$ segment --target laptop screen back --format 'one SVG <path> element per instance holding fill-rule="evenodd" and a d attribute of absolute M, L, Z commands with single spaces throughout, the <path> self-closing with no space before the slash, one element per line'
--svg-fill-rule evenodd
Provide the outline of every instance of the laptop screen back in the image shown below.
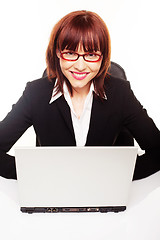
<path fill-rule="evenodd" d="M 20 207 L 27 207 L 82 207 L 86 206 L 90 207 L 97 206 L 126 206 L 129 194 L 129 190 L 133 175 L 137 152 L 137 147 L 40 147 L 34 148 L 19 148 L 15 149 L 17 174 L 20 198 Z"/>

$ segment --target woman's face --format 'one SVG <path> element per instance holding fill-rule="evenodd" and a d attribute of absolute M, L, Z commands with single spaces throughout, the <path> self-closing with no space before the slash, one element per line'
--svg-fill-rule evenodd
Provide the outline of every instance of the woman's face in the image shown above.
<path fill-rule="evenodd" d="M 57 55 L 59 59 L 62 72 L 69 81 L 72 87 L 74 93 L 74 89 L 76 92 L 83 93 L 88 93 L 92 79 L 97 75 L 100 69 L 102 61 L 102 57 L 99 62 L 88 62 L 84 60 L 82 56 L 79 57 L 78 60 L 74 61 L 68 61 L 61 58 L 60 54 L 61 53 L 57 51 Z M 79 47 L 77 52 L 75 53 L 81 54 L 85 54 L 85 53 L 82 47 Z M 101 55 L 101 52 L 96 52 L 96 53 Z M 63 53 L 65 51 L 64 49 Z"/>

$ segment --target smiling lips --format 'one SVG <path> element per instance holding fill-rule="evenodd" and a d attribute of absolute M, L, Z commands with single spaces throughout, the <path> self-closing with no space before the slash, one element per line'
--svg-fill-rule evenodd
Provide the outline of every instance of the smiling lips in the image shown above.
<path fill-rule="evenodd" d="M 72 76 L 77 80 L 83 80 L 85 77 L 86 79 L 86 76 L 90 73 L 88 72 L 80 72 L 82 73 L 78 72 L 73 72 L 71 71 Z"/>

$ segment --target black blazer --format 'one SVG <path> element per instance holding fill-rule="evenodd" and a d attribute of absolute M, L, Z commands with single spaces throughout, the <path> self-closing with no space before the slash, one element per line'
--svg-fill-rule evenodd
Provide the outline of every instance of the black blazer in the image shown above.
<path fill-rule="evenodd" d="M 109 146 L 116 145 L 117 138 L 122 128 L 126 128 L 138 142 L 141 148 L 147 152 L 142 156 L 137 158 L 137 162 L 134 177 L 134 179 L 145 177 L 159 170 L 160 168 L 160 133 L 152 120 L 135 97 L 130 87 L 129 82 L 124 80 L 115 78 L 110 76 L 106 78 L 105 85 L 107 100 L 101 101 L 98 96 L 94 94 L 89 130 L 87 135 L 86 146 Z M 22 96 L 5 118 L 0 124 L 0 175 L 7 178 L 16 178 L 15 158 L 6 154 L 13 145 L 29 127 L 33 125 L 36 134 L 37 140 L 39 146 L 76 146 L 74 131 L 71 118 L 70 109 L 63 96 L 63 95 L 54 102 L 49 105 L 55 81 L 50 82 L 47 77 L 46 77 L 28 83 Z"/>

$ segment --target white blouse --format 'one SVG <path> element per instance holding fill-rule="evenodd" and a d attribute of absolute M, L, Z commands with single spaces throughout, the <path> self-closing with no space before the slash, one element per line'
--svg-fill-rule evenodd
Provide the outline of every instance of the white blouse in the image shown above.
<path fill-rule="evenodd" d="M 64 96 L 64 97 L 67 102 L 69 106 L 71 111 L 71 115 L 76 142 L 76 146 L 84 146 L 86 143 L 87 137 L 90 121 L 92 104 L 93 100 L 93 90 L 95 93 L 94 85 L 95 84 L 91 83 L 90 90 L 85 100 L 83 110 L 80 118 L 77 116 L 73 108 L 73 105 L 71 99 L 66 83 L 64 82 L 63 86 Z M 52 94 L 52 96 L 49 103 L 50 104 L 60 97 L 63 94 L 60 92 L 55 95 L 56 89 L 57 88 L 54 88 Z M 56 87 L 56 83 L 57 83 L 56 81 L 55 85 Z M 105 99 L 107 99 L 106 97 L 105 95 Z"/>

